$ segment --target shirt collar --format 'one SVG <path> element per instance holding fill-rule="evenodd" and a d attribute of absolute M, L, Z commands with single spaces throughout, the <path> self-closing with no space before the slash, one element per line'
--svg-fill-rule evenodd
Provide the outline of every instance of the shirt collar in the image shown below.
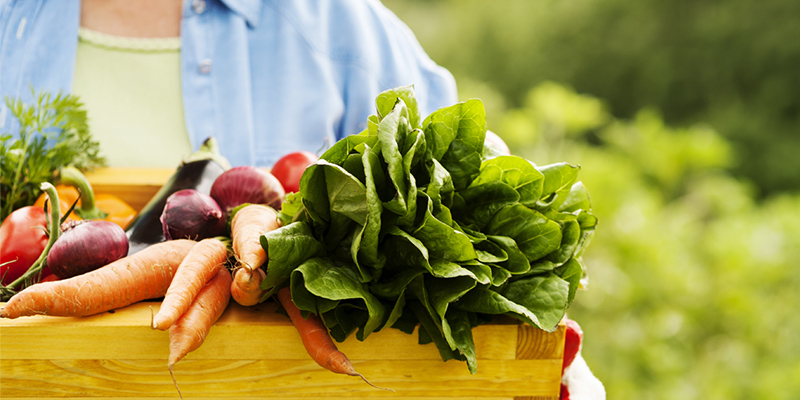
<path fill-rule="evenodd" d="M 256 27 L 258 24 L 260 19 L 262 4 L 262 0 L 221 0 L 225 5 L 233 11 L 242 16 L 251 27 Z"/>

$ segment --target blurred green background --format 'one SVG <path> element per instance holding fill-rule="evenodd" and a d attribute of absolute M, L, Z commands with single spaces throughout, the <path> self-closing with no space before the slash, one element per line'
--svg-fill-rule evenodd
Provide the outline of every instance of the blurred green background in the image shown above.
<path fill-rule="evenodd" d="M 590 191 L 599 223 L 595 237 L 584 257 L 589 273 L 588 289 L 579 293 L 569 315 L 585 329 L 584 356 L 612 399 L 800 399 L 800 320 L 795 313 L 800 301 L 800 99 L 800 2 L 789 0 L 770 1 L 540 0 L 383 0 L 410 27 L 431 57 L 456 75 L 461 99 L 480 97 L 486 105 L 489 129 L 499 134 L 514 152 L 539 164 L 566 161 L 582 165 L 580 177 Z"/>

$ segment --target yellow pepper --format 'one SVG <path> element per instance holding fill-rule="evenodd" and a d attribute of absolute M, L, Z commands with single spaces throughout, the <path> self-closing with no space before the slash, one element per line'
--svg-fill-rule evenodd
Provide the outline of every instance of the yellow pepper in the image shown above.
<path fill-rule="evenodd" d="M 71 213 L 69 218 L 74 220 L 87 219 L 100 219 L 113 222 L 125 229 L 136 215 L 137 211 L 120 198 L 111 194 L 95 194 L 89 182 L 81 172 L 73 167 L 64 167 L 60 172 L 61 184 L 55 186 L 59 196 L 61 213 L 66 213 L 73 203 L 78 200 L 75 210 Z M 33 205 L 43 206 L 47 196 L 42 194 Z"/>

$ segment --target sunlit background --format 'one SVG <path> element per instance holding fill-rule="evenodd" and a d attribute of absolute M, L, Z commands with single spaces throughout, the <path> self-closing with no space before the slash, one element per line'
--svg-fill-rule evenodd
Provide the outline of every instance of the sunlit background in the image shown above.
<path fill-rule="evenodd" d="M 589 190 L 600 223 L 584 259 L 589 275 L 588 289 L 579 293 L 568 315 L 580 323 L 585 333 L 584 357 L 607 390 L 609 399 L 800 399 L 800 159 L 800 2 L 793 0 L 753 1 L 561 0 L 383 0 L 410 27 L 431 57 L 455 75 L 461 99 L 480 97 L 486 105 L 489 128 L 506 140 L 513 152 L 540 164 L 563 161 L 582 165 L 580 177 Z"/>

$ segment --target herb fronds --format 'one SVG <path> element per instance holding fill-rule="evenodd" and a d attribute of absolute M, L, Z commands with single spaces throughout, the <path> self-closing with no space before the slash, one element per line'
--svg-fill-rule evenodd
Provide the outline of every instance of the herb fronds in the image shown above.
<path fill-rule="evenodd" d="M 87 114 L 77 96 L 43 91 L 36 93 L 32 90 L 35 100 L 34 104 L 25 104 L 19 99 L 5 98 L 6 105 L 19 122 L 19 132 L 15 135 L 9 132 L 0 135 L 0 153 L 4 154 L 0 162 L 0 221 L 15 209 L 32 204 L 41 192 L 39 188 L 41 183 L 53 181 L 57 170 L 67 165 L 72 165 L 81 170 L 86 170 L 105 165 L 105 159 L 99 155 L 99 144 L 91 138 L 87 121 Z"/>

